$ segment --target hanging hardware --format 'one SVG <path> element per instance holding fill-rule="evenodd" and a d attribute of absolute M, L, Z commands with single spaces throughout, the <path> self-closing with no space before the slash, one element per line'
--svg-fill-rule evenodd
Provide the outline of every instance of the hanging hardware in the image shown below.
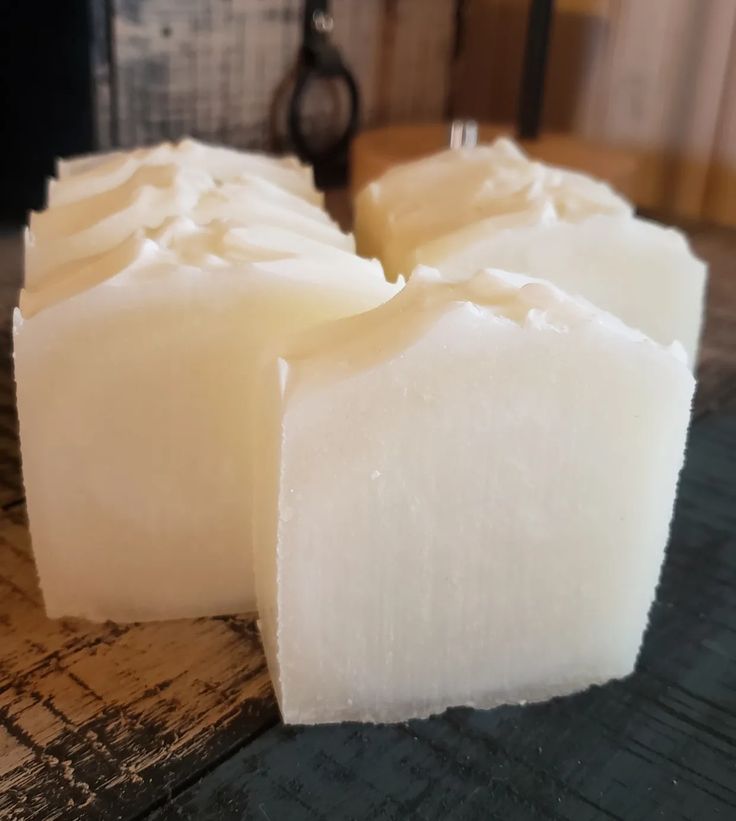
<path fill-rule="evenodd" d="M 343 185 L 347 182 L 350 144 L 358 126 L 360 101 L 356 82 L 331 39 L 334 23 L 327 0 L 304 0 L 303 38 L 288 115 L 288 127 L 290 140 L 298 156 L 313 166 L 317 185 L 321 187 L 330 187 Z M 315 83 L 324 80 L 333 80 L 343 84 L 348 96 L 348 109 L 346 121 L 338 135 L 325 147 L 316 147 L 303 130 L 303 109 L 308 89 Z"/>

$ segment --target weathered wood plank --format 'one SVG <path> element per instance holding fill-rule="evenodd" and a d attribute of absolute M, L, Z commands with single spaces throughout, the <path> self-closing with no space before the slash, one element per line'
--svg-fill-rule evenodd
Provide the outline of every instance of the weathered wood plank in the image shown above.
<path fill-rule="evenodd" d="M 22 506 L 0 515 L 0 818 L 19 819 L 75 818 L 133 818 L 156 806 L 276 720 L 269 679 L 252 618 L 234 617 L 140 625 L 93 625 L 69 620 L 49 621 L 43 614 Z"/>
<path fill-rule="evenodd" d="M 243 147 L 270 147 L 273 143 L 272 126 L 283 118 L 271 117 L 274 98 L 296 63 L 301 38 L 302 0 L 140 0 L 111 0 L 108 24 L 112 42 L 108 66 L 105 62 L 106 44 L 94 45 L 95 69 L 100 81 L 96 129 L 103 139 L 106 132 L 123 147 L 191 135 Z M 395 48 L 387 50 L 382 35 L 383 3 L 355 3 L 350 0 L 336 0 L 332 7 L 335 24 L 335 40 L 361 88 L 364 124 L 373 123 L 384 117 L 391 121 L 442 117 L 446 106 L 454 35 L 454 0 L 391 0 L 396 11 Z M 107 37 L 105 28 L 97 25 L 97 37 Z M 104 117 L 110 118 L 111 126 L 105 130 Z"/>
<path fill-rule="evenodd" d="M 399 819 L 410 817 L 454 819 L 603 818 L 649 821 L 654 818 L 699 820 L 736 817 L 736 602 L 732 592 L 736 584 L 736 416 L 703 418 L 693 430 L 670 548 L 637 672 L 626 680 L 544 704 L 487 711 L 453 710 L 440 717 L 398 726 L 275 727 L 229 759 L 155 815 L 156 819 L 304 818 Z"/>

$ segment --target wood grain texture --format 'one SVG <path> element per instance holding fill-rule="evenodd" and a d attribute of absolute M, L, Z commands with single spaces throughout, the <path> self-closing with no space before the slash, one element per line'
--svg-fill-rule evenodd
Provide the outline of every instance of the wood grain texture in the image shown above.
<path fill-rule="evenodd" d="M 649 821 L 654 818 L 699 820 L 736 817 L 736 597 L 736 416 L 710 416 L 696 423 L 691 439 L 670 547 L 637 672 L 628 679 L 544 704 L 479 711 L 457 709 L 438 717 L 397 726 L 346 725 L 310 728 L 274 727 L 162 809 L 155 818 L 374 819 L 434 818 L 451 819 L 619 819 Z"/>
<path fill-rule="evenodd" d="M 157 806 L 203 771 L 225 757 L 277 718 L 269 680 L 253 620 L 237 617 L 132 625 L 93 625 L 66 620 L 50 621 L 44 615 L 32 559 L 23 507 L 16 507 L 0 516 L 0 818 L 17 819 L 77 818 L 134 818 Z"/>
<path fill-rule="evenodd" d="M 528 15 L 530 0 L 465 0 L 458 55 L 453 65 L 451 105 L 452 115 L 514 126 L 518 113 Z M 600 138 L 600 131 L 586 129 L 594 104 L 603 104 L 601 89 L 607 78 L 607 50 L 610 46 L 612 22 L 616 17 L 622 0 L 556 0 L 550 37 L 542 120 L 544 129 L 581 132 Z M 599 117 L 606 113 L 603 107 L 594 113 Z"/>

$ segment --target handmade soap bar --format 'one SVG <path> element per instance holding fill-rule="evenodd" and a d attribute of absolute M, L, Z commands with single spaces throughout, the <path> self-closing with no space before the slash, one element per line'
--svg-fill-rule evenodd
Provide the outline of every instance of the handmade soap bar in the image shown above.
<path fill-rule="evenodd" d="M 596 213 L 631 214 L 632 206 L 605 184 L 578 173 L 532 162 L 508 139 L 503 138 L 490 145 L 447 151 L 393 168 L 361 191 L 355 202 L 355 230 L 359 253 L 380 258 L 389 277 L 412 272 L 412 251 L 430 240 L 474 222 L 497 215 L 514 213 L 521 225 L 534 218 L 528 215 L 546 204 L 553 208 L 557 218 L 574 222 Z"/>
<path fill-rule="evenodd" d="M 252 459 L 251 400 L 259 386 L 256 365 L 260 352 L 272 338 L 319 322 L 372 308 L 396 292 L 371 263 L 352 257 L 355 263 L 317 257 L 289 258 L 255 264 L 203 252 L 198 258 L 159 247 L 152 239 L 139 239 L 78 273 L 76 281 L 57 281 L 38 291 L 24 293 L 15 320 L 15 361 L 24 476 L 33 546 L 48 615 L 122 621 L 185 617 L 254 610 L 255 602 L 251 546 L 251 492 L 259 467 Z"/>
<path fill-rule="evenodd" d="M 258 462 L 264 467 L 255 508 L 256 571 L 261 629 L 272 676 L 285 722 L 396 721 L 435 713 L 455 704 L 484 707 L 569 693 L 632 672 L 659 575 L 683 453 L 693 382 L 681 346 L 662 347 L 608 315 L 544 282 L 488 271 L 464 282 L 448 283 L 421 268 L 398 296 L 367 314 L 327 324 L 294 338 L 264 369 Z"/>
<path fill-rule="evenodd" d="M 495 267 L 548 279 L 569 293 L 580 295 L 661 343 L 668 344 L 676 340 L 682 344 L 692 365 L 696 358 L 702 315 L 706 276 L 706 265 L 694 255 L 683 233 L 645 220 L 618 216 L 596 215 L 576 224 L 540 218 L 525 226 L 506 227 L 513 214 L 471 225 L 425 244 L 414 251 L 413 263 L 438 267 L 448 279 L 464 279 L 484 268 Z"/>
<path fill-rule="evenodd" d="M 296 164 L 186 141 L 69 165 L 50 190 L 50 209 L 32 216 L 26 251 L 26 282 L 15 318 L 15 363 L 24 475 L 34 551 L 48 615 L 124 621 L 184 617 L 252 610 L 255 606 L 251 540 L 251 497 L 254 478 L 252 408 L 260 353 L 274 338 L 323 321 L 370 309 L 397 292 L 383 277 L 381 266 L 353 255 L 354 244 L 319 207 L 310 171 Z"/>

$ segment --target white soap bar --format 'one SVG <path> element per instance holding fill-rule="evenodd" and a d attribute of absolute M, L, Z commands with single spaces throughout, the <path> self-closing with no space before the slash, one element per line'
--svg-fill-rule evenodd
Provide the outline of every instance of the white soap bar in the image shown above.
<path fill-rule="evenodd" d="M 123 621 L 197 616 L 255 609 L 251 532 L 254 433 L 251 419 L 259 353 L 274 338 L 322 321 L 373 308 L 397 291 L 383 279 L 381 265 L 355 257 L 353 237 L 343 234 L 320 207 L 310 170 L 291 159 L 279 160 L 185 141 L 59 165 L 60 179 L 49 186 L 50 209 L 32 216 L 26 251 L 26 284 L 15 319 L 15 358 L 25 483 L 34 548 L 48 614 Z"/>
<path fill-rule="evenodd" d="M 597 215 L 575 224 L 542 218 L 527 226 L 492 225 L 493 220 L 474 224 L 421 246 L 414 251 L 412 262 L 437 267 L 450 279 L 464 279 L 484 268 L 495 267 L 547 279 L 569 293 L 580 295 L 666 346 L 676 340 L 682 344 L 692 365 L 696 358 L 702 318 L 706 275 L 706 265 L 693 254 L 684 235 L 678 231 L 642 219 Z"/>
<path fill-rule="evenodd" d="M 391 169 L 360 192 L 355 202 L 355 229 L 359 252 L 366 256 L 375 256 L 381 259 L 389 277 L 412 272 L 410 257 L 415 248 L 441 235 L 473 222 L 501 214 L 516 213 L 521 223 L 526 224 L 531 218 L 524 213 L 537 210 L 546 204 L 553 208 L 558 218 L 567 221 L 578 221 L 594 213 L 631 214 L 632 206 L 605 184 L 581 174 L 532 162 L 508 139 L 499 139 L 494 144 L 456 150 L 448 150 Z"/>
<path fill-rule="evenodd" d="M 264 468 L 256 502 L 256 569 L 261 629 L 275 688 L 285 722 L 396 721 L 433 714 L 453 705 L 488 707 L 569 693 L 632 672 L 659 575 L 683 453 L 694 381 L 679 345 L 664 348 L 613 318 L 543 282 L 490 271 L 462 283 L 448 283 L 420 269 L 401 293 L 385 305 L 363 315 L 322 326 L 296 338 L 265 368 L 259 462 Z"/>
<path fill-rule="evenodd" d="M 251 416 L 253 392 L 259 388 L 256 360 L 272 339 L 317 323 L 372 308 L 396 292 L 375 266 L 357 258 L 295 257 L 253 264 L 215 255 L 223 246 L 184 253 L 139 236 L 131 238 L 96 261 L 23 295 L 15 320 L 15 360 L 24 478 L 34 552 L 48 615 L 122 621 L 199 616 L 253 610 L 255 605 L 251 544 L 251 497 L 254 472 Z"/>

